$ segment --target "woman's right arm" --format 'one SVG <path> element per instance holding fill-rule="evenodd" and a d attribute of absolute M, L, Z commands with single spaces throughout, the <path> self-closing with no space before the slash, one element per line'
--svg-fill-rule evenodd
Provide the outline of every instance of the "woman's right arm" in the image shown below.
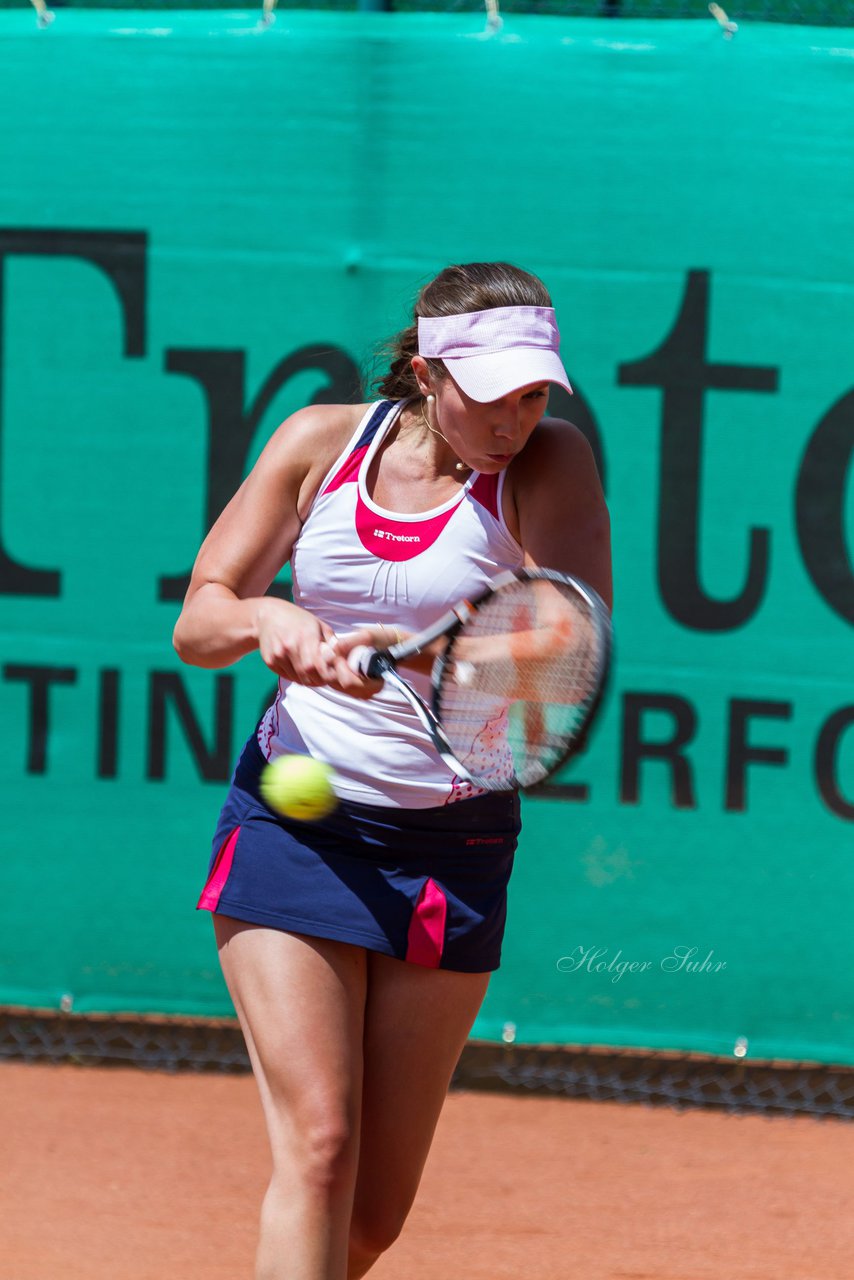
<path fill-rule="evenodd" d="M 348 440 L 354 424 L 354 407 L 319 405 L 301 409 L 277 428 L 252 471 L 217 520 L 199 551 L 184 604 L 173 633 L 173 644 L 183 662 L 206 668 L 225 667 L 257 648 L 267 665 L 279 674 L 302 683 L 321 683 L 333 676 L 319 646 L 333 637 L 329 628 L 297 605 L 264 594 L 289 556 L 320 482 Z"/>

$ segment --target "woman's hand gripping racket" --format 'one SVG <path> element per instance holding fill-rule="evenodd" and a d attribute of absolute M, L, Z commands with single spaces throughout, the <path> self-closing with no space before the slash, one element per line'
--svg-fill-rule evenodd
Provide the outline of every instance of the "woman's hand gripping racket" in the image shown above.
<path fill-rule="evenodd" d="M 457 775 L 487 790 L 527 789 L 540 784 L 582 746 L 600 701 L 610 656 L 611 630 L 608 610 L 595 590 L 573 577 L 546 570 L 517 570 L 501 574 L 477 600 L 462 602 L 429 628 L 387 649 L 354 648 L 346 659 L 355 671 L 395 687 L 413 706 L 440 756 Z M 432 669 L 432 708 L 403 678 L 396 668 L 442 637 L 448 641 Z"/>

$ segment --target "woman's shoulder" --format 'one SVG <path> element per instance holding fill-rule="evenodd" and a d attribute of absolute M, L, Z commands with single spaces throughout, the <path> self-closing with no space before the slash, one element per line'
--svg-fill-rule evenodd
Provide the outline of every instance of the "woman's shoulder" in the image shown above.
<path fill-rule="evenodd" d="M 343 446 L 371 407 L 370 403 L 353 404 L 312 404 L 297 410 L 281 423 L 271 438 L 271 442 L 284 446 L 297 447 L 302 445 L 314 448 L 326 442 L 334 443 L 340 440 Z"/>
<path fill-rule="evenodd" d="M 544 510 L 558 502 L 572 501 L 580 475 L 587 472 L 591 462 L 595 472 L 591 449 L 584 435 L 578 427 L 562 418 L 542 417 L 522 451 L 513 460 L 507 470 L 503 501 L 505 521 L 514 537 L 521 542 L 520 511 L 523 506 L 530 510 Z"/>
<path fill-rule="evenodd" d="M 514 459 L 511 469 L 512 482 L 517 490 L 526 489 L 545 481 L 556 482 L 560 479 L 587 477 L 591 468 L 596 472 L 596 464 L 590 443 L 579 427 L 563 419 L 544 417 L 540 421 L 521 453 Z"/>
<path fill-rule="evenodd" d="M 270 438 L 258 463 L 266 473 L 282 477 L 289 487 L 295 487 L 297 494 L 297 506 L 302 518 L 310 506 L 323 479 L 354 435 L 373 402 L 353 404 L 313 404 L 297 410 L 282 422 Z"/>
<path fill-rule="evenodd" d="M 525 550 L 527 562 L 574 574 L 592 585 L 609 605 L 611 600 L 610 521 L 593 450 L 583 432 L 571 423 L 556 419 L 543 419 L 522 451 L 511 465 L 522 464 L 512 477 L 513 510 L 519 532 L 517 538 Z"/>
<path fill-rule="evenodd" d="M 589 447 L 586 437 L 579 427 L 568 420 L 545 416 L 541 419 L 529 442 L 541 448 L 545 447 L 583 450 Z"/>
<path fill-rule="evenodd" d="M 301 473 L 317 471 L 329 467 L 343 450 L 371 406 L 367 403 L 354 404 L 314 404 L 303 407 L 287 417 L 273 432 L 264 448 L 261 459 L 265 466 L 290 472 L 295 468 Z"/>

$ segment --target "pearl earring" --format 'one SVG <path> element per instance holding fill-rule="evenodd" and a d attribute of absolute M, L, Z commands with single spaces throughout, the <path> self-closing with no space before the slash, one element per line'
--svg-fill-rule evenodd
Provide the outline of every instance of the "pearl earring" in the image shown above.
<path fill-rule="evenodd" d="M 422 421 L 427 430 L 445 440 L 441 432 L 432 426 L 427 419 L 422 408 L 421 413 Z M 455 470 L 459 472 L 465 472 L 472 469 L 460 460 L 455 463 Z M 427 406 L 431 406 L 435 404 L 435 395 L 429 393 L 425 398 L 425 402 Z"/>

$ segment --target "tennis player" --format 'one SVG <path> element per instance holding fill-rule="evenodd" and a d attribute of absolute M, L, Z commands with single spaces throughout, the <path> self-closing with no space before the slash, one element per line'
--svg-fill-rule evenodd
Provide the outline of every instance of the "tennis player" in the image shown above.
<path fill-rule="evenodd" d="M 520 824 L 517 795 L 480 792 L 440 761 L 409 704 L 396 691 L 353 672 L 345 659 L 355 644 L 387 645 L 430 624 L 460 598 L 475 594 L 500 571 L 529 564 L 574 573 L 610 601 L 609 522 L 591 450 L 575 426 L 544 416 L 551 383 L 572 391 L 560 357 L 558 330 L 548 291 L 536 277 L 504 262 L 450 266 L 423 288 L 373 404 L 309 406 L 281 424 L 201 547 L 173 642 L 183 661 L 206 668 L 226 667 L 254 649 L 279 677 L 278 694 L 243 750 L 215 834 L 208 877 L 198 905 L 212 912 L 221 964 L 251 1056 L 272 1148 L 273 1174 L 263 1205 L 256 1268 L 257 1280 L 358 1280 L 397 1237 L 412 1206 L 449 1082 L 501 953 L 507 890 Z M 334 766 L 339 806 L 330 818 L 308 825 L 274 815 L 259 798 L 259 771 L 279 753 L 307 753 Z M 280 568 L 291 561 L 294 603 L 264 595 Z M 426 675 L 406 672 L 416 687 L 429 688 Z"/>

